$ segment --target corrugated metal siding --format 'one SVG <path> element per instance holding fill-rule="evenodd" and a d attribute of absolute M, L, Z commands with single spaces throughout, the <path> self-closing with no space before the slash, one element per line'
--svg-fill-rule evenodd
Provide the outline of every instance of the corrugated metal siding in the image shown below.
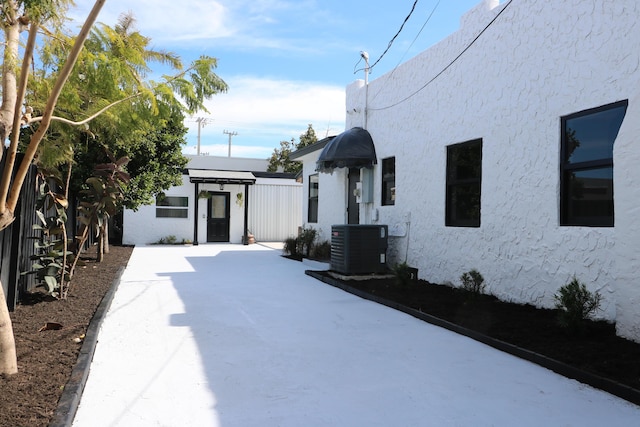
<path fill-rule="evenodd" d="M 265 184 L 257 184 L 249 187 L 249 215 L 248 228 L 255 237 L 256 241 L 269 242 L 283 241 L 288 237 L 297 235 L 298 227 L 302 225 L 302 185 L 288 186 Z"/>

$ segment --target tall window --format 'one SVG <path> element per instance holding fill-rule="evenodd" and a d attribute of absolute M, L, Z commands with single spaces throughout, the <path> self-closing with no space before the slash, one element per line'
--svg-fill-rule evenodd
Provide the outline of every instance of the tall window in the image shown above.
<path fill-rule="evenodd" d="M 627 100 L 580 112 L 561 118 L 561 192 L 560 197 L 561 225 L 572 226 L 593 226 L 610 227 L 614 225 L 613 146 L 626 112 L 628 102 Z"/>
<path fill-rule="evenodd" d="M 307 221 L 310 223 L 317 223 L 318 217 L 318 201 L 319 183 L 319 179 L 318 174 L 309 176 L 309 188 L 308 211 L 308 217 Z"/>
<path fill-rule="evenodd" d="M 482 140 L 479 139 L 447 147 L 446 207 L 445 222 L 447 226 L 470 227 L 480 227 L 481 194 L 482 150 Z"/>
<path fill-rule="evenodd" d="M 156 196 L 156 217 L 161 218 L 188 218 L 188 197 L 163 196 Z"/>
<path fill-rule="evenodd" d="M 395 157 L 391 157 L 382 160 L 382 198 L 381 205 L 395 205 Z"/>

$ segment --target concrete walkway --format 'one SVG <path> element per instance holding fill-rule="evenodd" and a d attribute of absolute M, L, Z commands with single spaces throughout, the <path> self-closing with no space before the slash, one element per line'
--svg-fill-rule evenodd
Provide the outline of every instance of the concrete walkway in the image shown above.
<path fill-rule="evenodd" d="M 281 251 L 260 245 L 222 245 L 136 247 L 102 327 L 89 378 L 73 426 L 78 427 L 121 426 L 220 426 L 224 427 L 327 426 L 629 426 L 640 424 L 640 407 L 489 347 L 372 302 L 361 299 L 304 275 L 305 265 L 281 257 Z"/>

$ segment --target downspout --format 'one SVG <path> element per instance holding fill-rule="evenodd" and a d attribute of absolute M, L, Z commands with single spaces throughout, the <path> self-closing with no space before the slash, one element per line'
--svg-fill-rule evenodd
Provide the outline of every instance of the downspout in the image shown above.
<path fill-rule="evenodd" d="M 198 211 L 199 199 L 198 197 L 199 193 L 199 183 L 195 181 L 194 206 L 194 232 L 193 245 L 196 246 L 198 245 L 198 225 L 199 209 Z"/>
<path fill-rule="evenodd" d="M 362 57 L 365 61 L 365 89 L 364 110 L 363 129 L 367 130 L 368 120 L 368 90 L 370 66 L 369 63 L 369 57 L 368 53 L 363 51 L 361 54 Z M 364 210 L 364 224 L 371 224 L 371 208 L 370 203 L 365 203 Z M 363 182 L 366 177 L 366 174 L 363 174 L 361 169 L 361 177 L 360 179 L 362 187 Z"/>
<path fill-rule="evenodd" d="M 361 56 L 365 61 L 365 70 L 364 68 L 365 76 L 365 89 L 364 110 L 363 129 L 367 129 L 368 104 L 368 77 L 370 70 L 369 61 L 369 57 L 368 52 L 361 52 Z"/>
<path fill-rule="evenodd" d="M 248 239 L 248 213 L 249 195 L 248 193 L 249 185 L 245 183 L 245 199 L 244 220 L 244 233 L 243 242 L 244 246 L 249 244 Z"/>

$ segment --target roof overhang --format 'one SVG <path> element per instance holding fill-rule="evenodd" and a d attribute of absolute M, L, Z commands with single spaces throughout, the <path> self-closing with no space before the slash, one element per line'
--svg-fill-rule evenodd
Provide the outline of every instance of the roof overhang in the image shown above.
<path fill-rule="evenodd" d="M 226 184 L 246 184 L 251 185 L 256 182 L 256 177 L 251 172 L 233 171 L 212 170 L 192 169 L 188 169 L 189 179 L 191 183 L 203 183 Z"/>
<path fill-rule="evenodd" d="M 334 138 L 325 146 L 318 159 L 316 165 L 316 171 L 332 173 L 335 168 L 372 168 L 377 162 L 375 149 L 373 141 L 368 131 L 360 127 L 355 127 L 338 135 Z"/>
<path fill-rule="evenodd" d="M 335 136 L 329 136 L 315 143 L 305 147 L 299 149 L 291 153 L 289 157 L 290 160 L 301 160 L 302 157 L 323 149 L 329 142 L 335 138 Z"/>

